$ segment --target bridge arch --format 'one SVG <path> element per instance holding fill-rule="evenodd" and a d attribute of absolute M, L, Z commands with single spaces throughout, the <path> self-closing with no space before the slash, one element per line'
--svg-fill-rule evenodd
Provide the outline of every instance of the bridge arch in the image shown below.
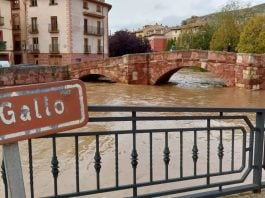
<path fill-rule="evenodd" d="M 193 68 L 191 67 L 204 69 L 211 73 L 216 77 L 224 81 L 225 85 L 228 86 L 234 86 L 235 80 L 235 74 L 234 65 L 224 64 L 215 63 L 215 64 L 204 62 L 197 61 L 187 60 L 187 62 L 175 63 L 173 64 L 169 62 L 164 62 L 164 64 L 163 68 L 158 71 L 156 69 L 152 69 L 153 72 L 150 74 L 151 78 L 151 84 L 156 85 L 167 83 L 172 75 L 180 70 L 180 69 L 185 68 Z M 157 67 L 153 64 L 153 68 Z"/>
<path fill-rule="evenodd" d="M 78 78 L 81 80 L 87 82 L 116 82 L 113 79 L 107 76 L 100 74 L 86 74 L 88 75 L 84 75 Z"/>

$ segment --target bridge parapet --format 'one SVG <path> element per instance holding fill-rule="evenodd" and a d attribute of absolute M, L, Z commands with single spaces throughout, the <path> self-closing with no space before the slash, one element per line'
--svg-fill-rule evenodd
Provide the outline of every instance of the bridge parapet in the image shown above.
<path fill-rule="evenodd" d="M 12 66 L 8 68 L 0 68 L 0 86 L 6 86 L 19 85 L 32 84 L 57 81 L 69 79 L 68 66 Z"/>

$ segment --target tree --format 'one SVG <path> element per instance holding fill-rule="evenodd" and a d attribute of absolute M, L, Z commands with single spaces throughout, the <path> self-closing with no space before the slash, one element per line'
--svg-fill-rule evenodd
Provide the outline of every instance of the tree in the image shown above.
<path fill-rule="evenodd" d="M 176 40 L 174 39 L 169 39 L 167 42 L 167 44 L 166 51 L 170 51 L 173 47 L 174 45 L 175 47 Z"/>
<path fill-rule="evenodd" d="M 192 39 L 191 39 L 193 35 L 193 33 L 192 29 L 182 29 L 182 30 L 178 38 L 177 37 L 176 45 L 176 49 L 190 49 L 191 44 L 192 40 L 191 42 Z"/>
<path fill-rule="evenodd" d="M 210 46 L 210 44 L 212 37 L 213 33 L 213 29 L 210 25 L 206 24 L 206 25 L 200 27 L 194 32 L 193 33 L 191 39 L 191 43 L 190 48 L 195 49 L 199 49 L 208 50 Z"/>
<path fill-rule="evenodd" d="M 110 36 L 109 41 L 109 53 L 110 57 L 126 55 L 125 54 L 139 53 L 150 52 L 151 50 L 151 48 L 148 40 L 144 38 L 138 38 L 133 34 L 127 31 L 121 30 L 122 31 L 118 31 L 112 36 Z"/>
<path fill-rule="evenodd" d="M 231 19 L 232 18 L 235 22 L 238 27 L 239 31 L 243 31 L 242 30 L 248 20 L 249 19 L 254 16 L 254 12 L 253 9 L 250 8 L 250 4 L 248 3 L 246 3 L 246 4 L 241 1 L 237 0 L 229 0 L 228 3 L 221 8 L 220 12 L 216 13 L 218 14 L 213 15 L 213 20 L 211 20 L 211 25 L 215 27 L 215 30 L 217 30 L 224 22 L 226 20 L 229 18 Z"/>
<path fill-rule="evenodd" d="M 240 33 L 238 29 L 238 27 L 234 19 L 235 18 L 227 17 L 223 22 L 219 28 L 214 32 L 210 45 L 210 49 L 212 50 L 225 51 L 235 51 L 239 40 Z"/>
<path fill-rule="evenodd" d="M 249 20 L 249 21 L 244 28 L 244 29 L 240 36 L 240 40 L 238 45 L 237 48 L 239 52 L 254 53 L 265 53 L 265 16 L 256 16 Z"/>
<path fill-rule="evenodd" d="M 179 49 L 199 49 L 208 50 L 209 48 L 210 42 L 212 37 L 213 31 L 212 27 L 207 24 L 200 27 L 196 28 L 185 29 L 181 31 L 181 33 L 176 42 L 176 48 Z"/>
<path fill-rule="evenodd" d="M 238 0 L 232 0 L 226 4 L 221 10 L 220 12 L 213 16 L 213 18 L 210 23 L 214 30 L 214 33 L 211 41 L 210 48 L 212 50 L 219 50 L 236 51 L 236 48 L 239 41 L 240 33 L 245 25 L 247 20 L 252 16 L 254 15 L 253 10 L 249 8 L 250 4 L 243 4 Z"/>

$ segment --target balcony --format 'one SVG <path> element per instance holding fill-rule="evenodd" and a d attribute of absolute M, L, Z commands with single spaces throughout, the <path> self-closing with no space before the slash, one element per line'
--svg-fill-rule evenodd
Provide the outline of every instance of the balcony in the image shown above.
<path fill-rule="evenodd" d="M 0 26 L 4 26 L 4 17 L 0 17 Z"/>
<path fill-rule="evenodd" d="M 6 41 L 0 41 L 0 51 L 2 51 L 6 50 Z"/>
<path fill-rule="evenodd" d="M 11 9 L 13 10 L 16 9 L 20 9 L 20 7 L 19 3 L 12 3 Z"/>
<path fill-rule="evenodd" d="M 20 30 L 20 25 L 13 25 L 13 30 Z"/>
<path fill-rule="evenodd" d="M 32 24 L 29 28 L 29 33 L 32 34 L 38 34 L 39 33 L 38 29 L 38 25 L 34 25 L 33 27 Z"/>
<path fill-rule="evenodd" d="M 89 45 L 84 45 L 84 53 L 91 53 L 91 46 Z"/>
<path fill-rule="evenodd" d="M 88 27 L 84 27 L 84 35 L 88 35 L 101 36 L 104 34 L 104 30 L 105 29 L 94 26 L 86 26 Z"/>
<path fill-rule="evenodd" d="M 59 44 L 50 44 L 49 47 L 49 52 L 53 54 L 59 54 L 60 52 Z"/>
<path fill-rule="evenodd" d="M 102 54 L 104 49 L 103 46 L 98 46 L 97 52 L 98 54 Z"/>
<path fill-rule="evenodd" d="M 49 33 L 59 33 L 58 25 L 50 24 L 49 23 L 49 28 L 48 29 Z"/>
<path fill-rule="evenodd" d="M 22 47 L 21 45 L 21 41 L 15 41 L 13 45 L 14 45 L 14 51 L 21 51 Z"/>
<path fill-rule="evenodd" d="M 29 46 L 29 49 L 30 53 L 40 53 L 39 48 L 39 44 L 33 44 Z"/>

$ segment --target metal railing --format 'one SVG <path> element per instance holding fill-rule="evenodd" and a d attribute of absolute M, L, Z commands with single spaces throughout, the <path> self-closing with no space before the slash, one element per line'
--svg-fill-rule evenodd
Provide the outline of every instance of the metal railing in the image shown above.
<path fill-rule="evenodd" d="M 31 53 L 40 53 L 39 48 L 39 44 L 31 44 L 29 47 L 30 54 Z"/>
<path fill-rule="evenodd" d="M 84 53 L 91 53 L 91 46 L 89 45 L 84 45 Z"/>
<path fill-rule="evenodd" d="M 20 30 L 20 25 L 13 25 L 13 30 Z"/>
<path fill-rule="evenodd" d="M 52 53 L 56 53 L 54 54 L 59 53 L 60 53 L 60 48 L 59 44 L 50 44 L 49 47 L 49 52 Z"/>
<path fill-rule="evenodd" d="M 29 28 L 29 30 L 28 30 L 30 34 L 38 34 L 39 33 L 38 29 L 38 25 L 30 25 Z"/>
<path fill-rule="evenodd" d="M 98 54 L 102 54 L 104 49 L 104 47 L 102 46 L 98 46 L 97 51 Z"/>
<path fill-rule="evenodd" d="M 93 35 L 102 36 L 104 33 L 104 28 L 102 28 L 95 26 L 85 26 L 84 29 L 84 34 L 87 35 Z"/>
<path fill-rule="evenodd" d="M 122 197 L 112 194 L 126 190 L 129 195 L 125 194 L 121 196 L 144 197 L 157 197 L 169 195 L 175 195 L 185 197 L 213 197 L 248 191 L 259 191 L 262 187 L 262 167 L 265 168 L 265 164 L 262 160 L 263 156 L 264 126 L 265 109 L 219 108 L 163 107 L 123 107 L 101 106 L 88 106 L 90 116 L 86 132 L 74 132 L 60 133 L 28 141 L 29 190 L 31 197 L 39 196 L 58 197 L 76 197 L 100 193 L 113 193 L 107 197 Z M 42 141 L 47 141 L 51 142 L 51 173 L 49 184 L 53 181 L 53 189 L 45 194 L 37 194 L 40 188 L 36 188 L 36 181 L 42 178 L 34 177 L 36 169 L 48 166 L 44 164 L 37 164 L 36 153 L 33 152 L 35 147 Z M 68 147 L 73 148 L 73 156 L 63 160 L 64 152 Z M 59 179 L 65 174 L 70 174 L 65 171 L 71 171 L 72 179 Z M 66 181 L 71 182 L 72 189 L 62 189 Z M 69 160 L 72 160 L 72 166 L 60 171 Z M 87 170 L 93 170 L 85 167 L 92 166 L 93 163 L 94 174 L 87 174 Z M 93 183 L 92 187 L 83 188 L 84 183 Z M 3 169 L 3 178 L 7 193 L 5 174 Z M 42 149 L 41 155 L 45 154 Z M 46 173 L 50 172 L 48 167 Z M 68 143 L 63 142 L 67 139 Z"/>
<path fill-rule="evenodd" d="M 48 29 L 49 33 L 59 33 L 58 25 L 56 24 L 49 24 Z"/>

